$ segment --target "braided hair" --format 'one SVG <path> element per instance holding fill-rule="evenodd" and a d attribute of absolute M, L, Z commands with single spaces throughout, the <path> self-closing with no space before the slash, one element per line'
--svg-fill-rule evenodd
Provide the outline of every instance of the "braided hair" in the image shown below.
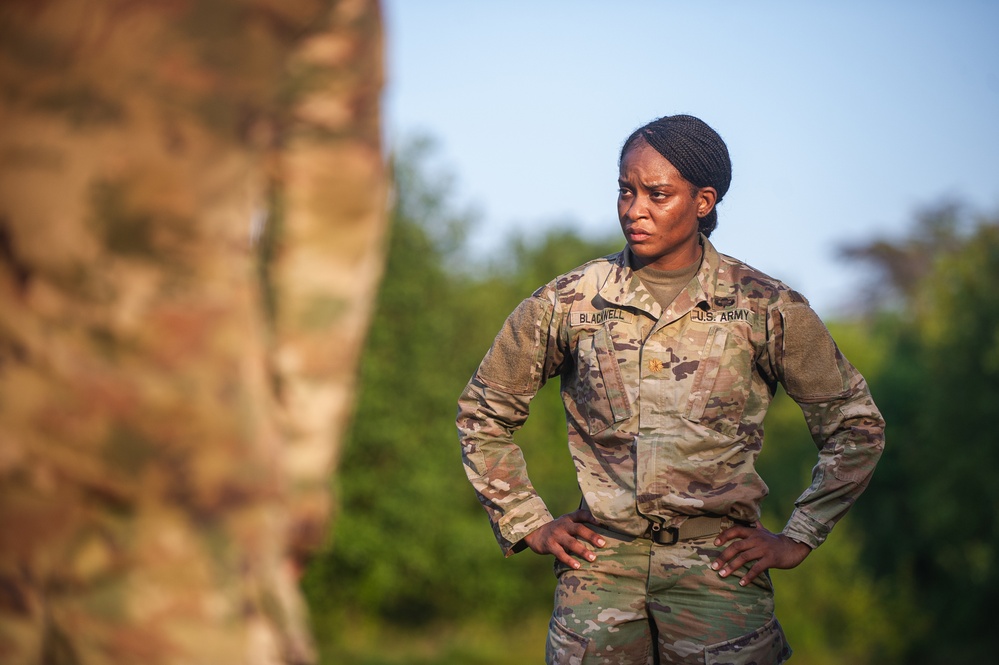
<path fill-rule="evenodd" d="M 716 205 L 720 202 L 730 187 L 732 168 L 727 146 L 720 135 L 700 119 L 689 115 L 672 115 L 656 119 L 634 131 L 624 143 L 619 159 L 619 167 L 626 154 L 639 139 L 643 139 L 676 168 L 680 175 L 696 188 L 713 187 L 717 193 Z M 708 214 L 700 218 L 698 230 L 707 237 L 717 227 L 717 209 L 715 205 Z"/>

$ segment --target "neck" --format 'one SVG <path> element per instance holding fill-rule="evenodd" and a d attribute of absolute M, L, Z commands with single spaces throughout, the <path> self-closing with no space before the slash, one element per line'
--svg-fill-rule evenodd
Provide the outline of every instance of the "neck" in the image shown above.
<path fill-rule="evenodd" d="M 635 273 L 641 282 L 663 309 L 667 309 L 675 299 L 687 286 L 697 273 L 700 267 L 701 259 L 699 255 L 698 259 L 681 268 L 673 270 L 663 270 L 650 265 L 634 268 Z"/>
<path fill-rule="evenodd" d="M 636 269 L 647 268 L 660 271 L 672 271 L 683 270 L 700 263 L 703 251 L 698 239 L 691 247 L 675 253 L 653 259 L 647 259 L 636 255 L 632 252 L 633 265 Z"/>

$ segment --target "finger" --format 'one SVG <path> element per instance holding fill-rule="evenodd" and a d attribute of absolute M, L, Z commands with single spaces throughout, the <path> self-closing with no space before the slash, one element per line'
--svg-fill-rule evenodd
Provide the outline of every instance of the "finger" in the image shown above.
<path fill-rule="evenodd" d="M 603 547 L 606 543 L 605 539 L 600 535 L 584 525 L 578 525 L 573 531 L 575 537 L 584 540 L 597 547 Z"/>
<path fill-rule="evenodd" d="M 753 547 L 753 543 L 750 539 L 742 538 L 734 541 L 719 554 L 716 560 L 720 565 L 718 567 L 723 566 L 742 552 Z"/>
<path fill-rule="evenodd" d="M 580 508 L 575 511 L 566 515 L 570 519 L 575 522 L 580 522 L 593 523 L 594 519 L 592 514 L 588 509 Z"/>
<path fill-rule="evenodd" d="M 551 548 L 551 552 L 558 560 L 574 569 L 579 569 L 581 565 L 579 559 L 583 559 L 591 562 L 596 559 L 596 555 L 582 544 L 581 542 L 573 538 L 564 544 L 566 545 L 557 544 Z"/>
<path fill-rule="evenodd" d="M 715 543 L 716 546 L 720 546 L 730 541 L 734 540 L 745 539 L 753 535 L 755 530 L 742 526 L 736 526 L 728 528 L 724 531 L 716 538 Z"/>
<path fill-rule="evenodd" d="M 764 553 L 754 548 L 739 552 L 736 556 L 727 558 L 723 561 L 721 557 L 712 564 L 712 568 L 719 571 L 719 574 L 724 577 L 741 568 L 749 562 L 762 559 Z"/>
<path fill-rule="evenodd" d="M 557 560 L 573 569 L 579 569 L 581 565 L 579 561 L 575 558 L 569 552 L 562 548 L 552 550 L 552 553 Z"/>
<path fill-rule="evenodd" d="M 596 554 L 586 546 L 584 542 L 574 537 L 571 537 L 562 544 L 564 549 L 574 555 L 587 560 L 588 561 L 592 561 L 596 559 Z"/>
<path fill-rule="evenodd" d="M 762 560 L 759 560 L 746 572 L 739 582 L 740 586 L 745 586 L 749 584 L 760 574 L 766 571 L 768 567 L 763 564 Z"/>

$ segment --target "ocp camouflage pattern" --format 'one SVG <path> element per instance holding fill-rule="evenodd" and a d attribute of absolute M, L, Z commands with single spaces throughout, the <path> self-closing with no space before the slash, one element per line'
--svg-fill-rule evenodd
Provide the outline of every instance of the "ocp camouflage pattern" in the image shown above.
<path fill-rule="evenodd" d="M 670 546 L 659 546 L 644 538 L 632 538 L 597 528 L 607 543 L 593 562 L 578 558 L 580 568 L 575 570 L 558 561 L 554 564 L 558 582 L 546 649 L 546 662 L 597 665 L 628 665 L 662 663 L 694 665 L 729 663 L 743 665 L 773 665 L 785 661 L 792 652 L 774 615 L 773 587 L 769 575 L 764 573 L 743 588 L 740 584 L 745 567 L 724 578 L 710 567 L 724 548 L 713 545 L 713 535 L 682 541 Z"/>
<path fill-rule="evenodd" d="M 6 665 L 150 665 L 307 663 L 316 660 L 298 577 L 305 555 L 321 544 L 328 517 L 328 488 L 382 261 L 387 181 L 380 141 L 381 19 L 376 0 L 203 0 L 181 3 L 53 0 L 0 4 L 0 416 L 0 661 Z"/>
<path fill-rule="evenodd" d="M 568 442 L 584 504 L 600 524 L 621 534 L 642 535 L 652 520 L 675 526 L 692 515 L 726 516 L 750 522 L 758 519 L 767 488 L 754 466 L 764 441 L 763 420 L 779 383 L 801 407 L 819 452 L 811 486 L 800 496 L 784 530 L 785 535 L 816 548 L 865 488 L 884 447 L 884 423 L 861 374 L 845 359 L 803 296 L 743 263 L 717 252 L 703 236 L 704 257 L 696 277 L 664 311 L 632 271 L 627 250 L 587 263 L 540 288 L 511 314 L 460 398 L 457 422 L 466 472 L 490 518 L 500 547 L 509 556 L 525 535 L 553 518 L 532 485 L 513 433 L 525 423 L 530 402 L 545 380 L 559 376 L 568 429 Z"/>

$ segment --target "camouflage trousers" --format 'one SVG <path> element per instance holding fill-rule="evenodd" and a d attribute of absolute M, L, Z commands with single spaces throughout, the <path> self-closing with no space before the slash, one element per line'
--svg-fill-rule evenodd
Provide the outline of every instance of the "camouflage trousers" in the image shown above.
<path fill-rule="evenodd" d="M 724 579 L 709 567 L 722 550 L 714 545 L 712 536 L 681 541 L 673 545 L 659 545 L 646 538 L 635 538 L 596 528 L 608 541 L 593 563 L 581 559 L 578 571 L 556 562 L 557 586 L 546 651 L 547 665 L 640 665 L 691 664 L 772 665 L 786 662 L 791 652 L 774 612 L 773 591 L 768 574 L 761 575 L 744 588 L 739 585 L 739 571 Z"/>

